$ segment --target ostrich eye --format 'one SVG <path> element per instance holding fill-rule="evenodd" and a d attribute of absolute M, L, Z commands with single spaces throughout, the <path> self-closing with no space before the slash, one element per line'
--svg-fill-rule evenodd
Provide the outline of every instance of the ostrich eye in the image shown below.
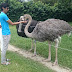
<path fill-rule="evenodd" d="M 25 15 L 24 18 L 26 17 Z"/>

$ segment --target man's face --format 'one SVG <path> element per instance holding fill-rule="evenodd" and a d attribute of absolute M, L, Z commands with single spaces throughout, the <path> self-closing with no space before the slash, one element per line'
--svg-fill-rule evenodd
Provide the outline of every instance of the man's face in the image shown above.
<path fill-rule="evenodd" d="M 2 8 L 5 13 L 7 13 L 9 11 L 9 7 L 4 8 L 3 6 Z"/>

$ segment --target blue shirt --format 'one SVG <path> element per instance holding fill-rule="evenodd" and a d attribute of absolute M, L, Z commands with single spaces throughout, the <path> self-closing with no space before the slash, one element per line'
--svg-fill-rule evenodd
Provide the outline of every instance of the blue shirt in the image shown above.
<path fill-rule="evenodd" d="M 9 20 L 8 16 L 3 12 L 1 12 L 0 15 L 0 21 L 2 28 L 2 35 L 7 35 L 11 34 L 9 27 L 9 25 L 7 21 Z"/>

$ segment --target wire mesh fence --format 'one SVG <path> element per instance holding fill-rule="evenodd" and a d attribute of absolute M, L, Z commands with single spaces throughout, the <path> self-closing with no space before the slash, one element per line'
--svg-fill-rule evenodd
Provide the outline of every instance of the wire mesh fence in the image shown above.
<path fill-rule="evenodd" d="M 60 47 L 57 48 L 64 50 L 71 52 L 72 52 L 72 50 Z M 67 31 L 70 32 L 68 31 L 72 32 L 71 30 L 67 30 L 61 29 L 53 29 L 55 30 L 66 31 Z M 44 45 L 48 45 L 48 43 L 42 42 L 38 42 L 37 40 L 38 43 L 42 45 L 43 44 Z M 36 26 L 30 26 L 31 28 Z M 51 30 L 53 28 L 48 28 Z M 30 40 L 29 38 L 29 42 L 32 42 Z M 54 45 L 51 46 L 56 47 Z M 22 25 L 25 26 L 27 25 Z M 26 43 L 28 43 L 27 41 Z M 27 38 L 27 40 L 28 40 L 28 39 Z M 30 44 L 29 45 L 30 47 Z"/>
<path fill-rule="evenodd" d="M 58 60 L 60 65 L 70 67 L 68 68 L 72 68 L 72 34 L 69 38 L 67 35 L 66 35 L 62 36 L 62 38 L 61 43 L 59 43 L 58 50 Z M 12 36 L 11 34 L 11 39 L 10 43 L 17 46 L 17 47 L 27 50 L 31 49 L 31 41 L 33 41 L 29 38 L 27 38 L 21 37 L 17 35 L 17 31 L 16 28 L 11 28 L 12 32 L 11 30 Z M 36 49 L 37 55 L 38 55 L 42 56 L 47 59 L 48 57 L 49 49 L 48 51 L 49 46 L 48 48 L 48 42 L 46 41 L 47 42 L 42 42 L 36 41 L 36 47 L 37 51 Z M 51 45 L 51 59 L 52 57 L 51 61 L 54 62 L 55 58 L 55 45 L 54 41 Z M 31 51 L 34 52 L 34 49 Z"/>

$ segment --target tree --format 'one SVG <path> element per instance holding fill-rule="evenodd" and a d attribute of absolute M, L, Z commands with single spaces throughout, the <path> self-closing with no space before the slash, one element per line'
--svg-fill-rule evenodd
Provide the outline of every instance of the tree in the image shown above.
<path fill-rule="evenodd" d="M 70 8 L 72 4 L 72 0 L 58 0 L 58 4 L 60 4 L 66 8 Z"/>
<path fill-rule="evenodd" d="M 34 0 L 32 1 L 36 1 L 34 2 L 40 1 L 47 4 L 54 5 L 56 3 L 57 3 L 58 0 Z"/>

